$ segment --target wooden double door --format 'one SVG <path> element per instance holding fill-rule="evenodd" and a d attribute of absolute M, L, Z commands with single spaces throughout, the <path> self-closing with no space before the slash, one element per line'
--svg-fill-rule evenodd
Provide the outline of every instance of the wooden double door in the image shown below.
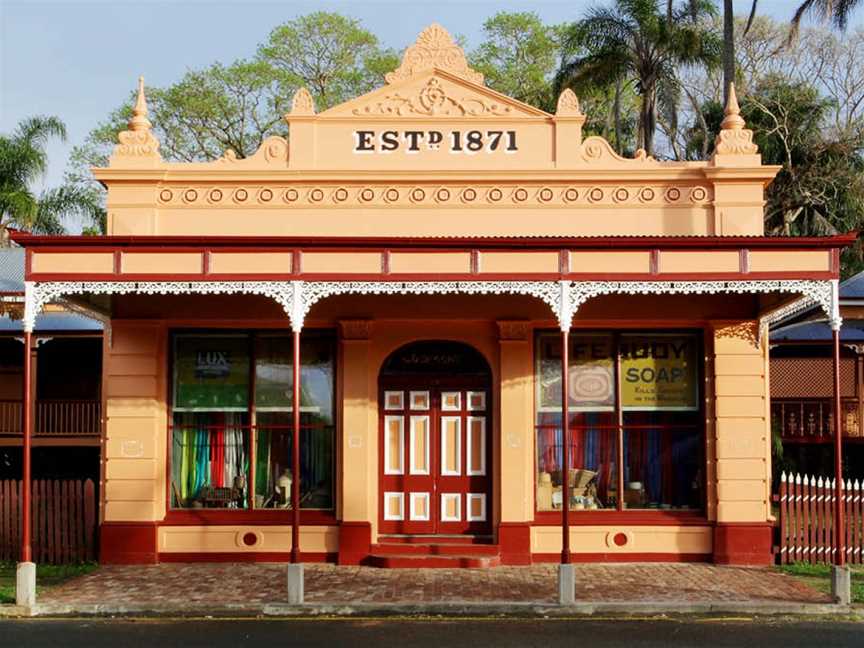
<path fill-rule="evenodd" d="M 491 529 L 491 442 L 490 397 L 488 385 L 477 381 L 415 379 L 382 381 L 380 397 L 380 532 L 386 534 L 488 534 Z"/>

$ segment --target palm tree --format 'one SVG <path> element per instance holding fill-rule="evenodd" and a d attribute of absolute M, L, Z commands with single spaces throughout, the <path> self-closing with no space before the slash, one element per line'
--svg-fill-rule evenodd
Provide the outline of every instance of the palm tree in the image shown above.
<path fill-rule="evenodd" d="M 793 36 L 798 32 L 801 22 L 805 15 L 812 13 L 817 15 L 821 19 L 830 21 L 838 29 L 842 31 L 846 29 L 850 15 L 861 4 L 861 0 L 805 0 L 796 11 L 791 22 Z"/>
<path fill-rule="evenodd" d="M 51 138 L 66 139 L 66 127 L 58 118 L 38 116 L 22 120 L 10 135 L 0 135 L 0 228 L 4 242 L 7 228 L 13 226 L 37 233 L 58 234 L 65 232 L 62 223 L 65 218 L 71 216 L 82 216 L 89 220 L 98 221 L 102 215 L 102 208 L 94 194 L 88 190 L 71 185 L 46 190 L 37 195 L 32 190 L 31 186 L 43 176 L 47 168 L 47 154 L 45 148 Z"/>
<path fill-rule="evenodd" d="M 556 79 L 557 89 L 610 85 L 620 82 L 634 83 L 641 100 L 638 128 L 637 147 L 645 150 L 648 155 L 653 153 L 659 91 L 662 86 L 677 87 L 676 67 L 682 65 L 713 65 L 720 60 L 721 41 L 717 34 L 706 25 L 705 18 L 714 16 L 716 12 L 713 2 L 706 0 L 690 0 L 681 7 L 661 7 L 659 0 L 615 0 L 612 8 L 601 7 L 590 9 L 583 19 L 571 26 L 565 40 L 565 51 L 573 54 L 564 58 Z"/>

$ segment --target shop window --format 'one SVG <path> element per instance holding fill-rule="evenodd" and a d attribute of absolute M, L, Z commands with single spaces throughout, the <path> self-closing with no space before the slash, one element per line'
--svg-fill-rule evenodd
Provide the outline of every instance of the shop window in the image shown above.
<path fill-rule="evenodd" d="M 257 453 L 256 458 L 255 508 L 290 508 L 290 502 L 293 426 L 293 408 L 292 337 L 261 335 L 256 340 L 256 392 L 255 396 Z M 301 413 L 300 430 L 301 508 L 320 509 L 333 509 L 333 480 L 335 428 L 334 423 L 335 350 L 332 337 L 310 334 L 301 338 Z"/>
<path fill-rule="evenodd" d="M 171 499 L 173 508 L 290 508 L 292 413 L 292 339 L 291 335 L 257 334 L 183 334 L 174 335 L 174 364 L 171 475 Z M 301 508 L 333 509 L 335 352 L 333 336 L 309 332 L 301 340 Z"/>
<path fill-rule="evenodd" d="M 570 432 L 570 510 L 681 509 L 700 508 L 703 500 L 701 467 L 703 450 L 699 410 L 698 336 L 691 334 L 593 333 L 575 332 L 570 334 L 568 415 Z M 536 341 L 536 438 L 537 460 L 536 507 L 539 512 L 562 510 L 563 434 L 561 420 L 561 334 L 540 332 Z M 619 472 L 619 456 L 623 457 L 623 473 Z"/>

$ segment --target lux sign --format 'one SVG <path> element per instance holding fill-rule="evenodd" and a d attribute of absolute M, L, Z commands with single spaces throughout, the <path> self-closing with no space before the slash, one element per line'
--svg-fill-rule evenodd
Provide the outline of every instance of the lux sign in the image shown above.
<path fill-rule="evenodd" d="M 452 153 L 460 153 L 473 154 L 484 150 L 490 153 L 500 150 L 507 154 L 517 152 L 516 131 L 512 130 L 471 130 L 467 131 L 453 130 L 446 133 L 438 130 L 409 130 L 405 131 L 389 130 L 379 132 L 372 130 L 354 130 L 354 153 L 390 153 L 401 149 L 407 154 L 419 153 L 423 150 L 437 151 L 445 147 Z"/>

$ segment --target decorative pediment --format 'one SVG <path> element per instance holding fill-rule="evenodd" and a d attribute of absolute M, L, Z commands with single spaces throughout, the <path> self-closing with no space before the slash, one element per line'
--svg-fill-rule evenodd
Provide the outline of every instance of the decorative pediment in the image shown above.
<path fill-rule="evenodd" d="M 355 99 L 329 109 L 320 114 L 326 117 L 383 118 L 487 118 L 550 117 L 545 112 L 489 89 L 466 81 L 459 77 L 437 69 L 427 74 L 417 76 L 393 85 L 388 85 Z"/>
<path fill-rule="evenodd" d="M 401 65 L 395 70 L 386 75 L 385 80 L 389 85 L 412 77 L 424 71 L 428 71 L 436 68 L 448 72 L 478 85 L 482 85 L 484 81 L 483 75 L 470 68 L 462 48 L 457 45 L 447 31 L 439 24 L 435 23 L 423 30 L 413 45 L 406 49 Z"/>

